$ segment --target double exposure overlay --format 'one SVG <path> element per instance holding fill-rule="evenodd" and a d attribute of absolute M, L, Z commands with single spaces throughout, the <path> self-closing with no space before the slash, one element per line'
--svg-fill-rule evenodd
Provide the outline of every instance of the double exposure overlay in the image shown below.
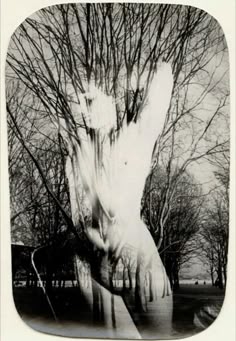
<path fill-rule="evenodd" d="M 207 328 L 216 319 L 222 306 L 227 278 L 228 231 L 229 219 L 229 66 L 227 45 L 221 27 L 215 19 L 202 10 L 189 6 L 140 3 L 72 3 L 43 8 L 24 20 L 11 37 L 6 63 L 6 102 L 8 125 L 8 142 L 11 219 L 12 279 L 14 301 L 19 314 L 28 325 L 41 332 L 72 337 L 135 339 L 173 339 L 193 335 Z"/>

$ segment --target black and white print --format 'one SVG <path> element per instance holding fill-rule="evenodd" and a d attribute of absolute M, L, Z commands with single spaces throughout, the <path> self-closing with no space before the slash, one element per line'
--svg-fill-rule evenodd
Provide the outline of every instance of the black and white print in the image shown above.
<path fill-rule="evenodd" d="M 6 92 L 11 220 L 12 278 L 13 293 L 16 309 L 24 321 L 37 331 L 70 337 L 129 339 L 176 339 L 196 334 L 211 325 L 220 313 L 227 280 L 228 234 L 229 222 L 229 170 L 230 166 L 229 137 L 229 69 L 228 50 L 224 34 L 219 24 L 212 16 L 197 8 L 189 6 L 151 3 L 71 3 L 43 8 L 26 19 L 11 36 L 6 62 Z"/>

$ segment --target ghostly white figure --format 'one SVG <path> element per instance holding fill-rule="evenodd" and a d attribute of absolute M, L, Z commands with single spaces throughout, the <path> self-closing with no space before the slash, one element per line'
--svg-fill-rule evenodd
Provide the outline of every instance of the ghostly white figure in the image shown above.
<path fill-rule="evenodd" d="M 145 104 L 138 120 L 122 127 L 117 132 L 115 104 L 112 97 L 106 95 L 93 84 L 89 84 L 87 93 L 79 96 L 78 112 L 86 123 L 87 129 L 78 128 L 79 142 L 72 133 L 66 121 L 60 121 L 60 128 L 63 136 L 67 142 L 69 151 L 66 170 L 69 183 L 72 212 L 74 223 L 78 224 L 78 214 L 80 209 L 79 184 L 82 184 L 92 208 L 93 214 L 97 218 L 98 225 L 86 228 L 87 237 L 95 247 L 106 255 L 111 255 L 113 259 L 118 260 L 122 253 L 123 248 L 128 247 L 133 248 L 137 260 L 136 283 L 136 291 L 143 309 L 146 310 L 145 279 L 148 272 L 149 276 L 150 295 L 153 300 L 162 299 L 166 296 L 171 295 L 170 285 L 164 268 L 154 242 L 147 228 L 140 217 L 140 205 L 146 178 L 150 170 L 152 154 L 155 142 L 162 129 L 170 101 L 173 84 L 173 78 L 170 65 L 163 63 L 153 78 Z M 103 274 L 101 269 L 101 281 L 104 285 L 109 287 L 107 276 Z"/>

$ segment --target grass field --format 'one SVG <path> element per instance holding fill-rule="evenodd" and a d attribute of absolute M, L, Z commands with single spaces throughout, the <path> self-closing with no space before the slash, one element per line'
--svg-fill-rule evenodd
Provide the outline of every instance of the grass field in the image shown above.
<path fill-rule="evenodd" d="M 24 287 L 18 287 L 13 289 L 16 307 L 19 313 L 25 321 L 35 329 L 49 333 L 54 333 L 58 335 L 84 337 L 102 337 L 99 331 L 99 326 L 94 326 L 92 312 L 85 299 L 80 296 L 77 288 L 68 287 L 66 288 L 57 288 L 53 290 L 54 295 L 50 297 L 58 319 L 63 322 L 58 328 L 53 318 L 46 299 L 40 288 L 34 288 L 28 289 Z M 216 306 L 218 312 L 223 303 L 224 297 L 224 291 L 209 285 L 198 285 L 184 284 L 174 293 L 173 298 L 174 305 L 173 314 L 173 333 L 169 338 L 179 338 L 193 335 L 204 329 L 194 324 L 194 317 L 206 307 Z M 215 317 L 213 318 L 203 315 L 203 319 L 206 327 L 212 323 Z M 126 318 L 124 315 L 123 319 L 124 323 Z M 127 338 L 129 336 L 127 330 Z"/>
<path fill-rule="evenodd" d="M 194 325 L 194 315 L 199 313 L 204 307 L 217 307 L 217 311 L 219 311 L 223 303 L 224 297 L 224 291 L 212 286 L 208 285 L 182 285 L 174 294 L 174 303 L 173 322 L 173 326 L 177 333 L 185 335 L 190 335 L 198 332 L 202 330 L 198 328 Z M 213 319 L 209 319 L 206 323 L 206 325 L 210 325 L 213 321 Z"/>

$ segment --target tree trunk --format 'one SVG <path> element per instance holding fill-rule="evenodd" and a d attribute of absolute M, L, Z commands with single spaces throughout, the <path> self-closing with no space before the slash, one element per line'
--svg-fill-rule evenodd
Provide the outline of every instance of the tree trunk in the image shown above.
<path fill-rule="evenodd" d="M 92 287 L 93 305 L 93 319 L 96 323 L 100 322 L 104 320 L 103 307 L 103 305 L 101 299 L 101 292 L 99 284 L 94 280 L 92 280 Z"/>
<path fill-rule="evenodd" d="M 172 261 L 171 269 L 172 271 L 172 278 L 173 286 L 173 290 L 179 289 L 179 267 L 178 262 L 176 258 L 175 257 Z"/>
<path fill-rule="evenodd" d="M 94 279 L 92 277 L 92 284 L 93 306 L 93 316 L 94 322 L 98 323 L 105 328 L 107 333 L 106 337 L 112 337 L 114 333 L 114 330 L 116 326 L 115 314 L 114 299 L 114 295 L 112 294 L 105 288 L 101 285 Z M 108 261 L 108 255 L 104 255 L 101 259 L 99 271 L 103 282 L 111 284 L 112 280 L 112 274 L 109 270 Z M 95 273 L 97 273 L 97 269 L 95 269 Z"/>
<path fill-rule="evenodd" d="M 212 286 L 216 285 L 215 284 L 214 277 L 214 271 L 212 267 L 211 267 L 210 271 L 211 279 Z"/>
<path fill-rule="evenodd" d="M 126 290 L 126 269 L 124 265 L 123 272 L 123 290 Z"/>
<path fill-rule="evenodd" d="M 227 277 L 227 267 L 225 264 L 223 267 L 224 282 L 224 283 L 226 287 Z"/>
<path fill-rule="evenodd" d="M 152 275 L 150 271 L 149 272 L 149 301 L 152 302 L 154 300 L 152 288 L 153 284 L 154 284 L 153 281 Z"/>
<path fill-rule="evenodd" d="M 81 293 L 81 289 L 79 275 L 79 270 L 77 262 L 78 261 L 78 257 L 76 254 L 73 259 L 74 269 L 75 276 L 77 284 L 78 289 Z"/>
<path fill-rule="evenodd" d="M 135 304 L 137 311 L 142 312 L 146 312 L 147 310 L 147 302 L 145 294 L 145 269 L 143 268 L 142 259 L 141 260 L 139 255 L 137 262 L 136 275 L 135 295 Z"/>
<path fill-rule="evenodd" d="M 132 290 L 133 289 L 132 278 L 132 274 L 131 269 L 132 268 L 128 267 L 128 271 L 129 285 L 129 290 Z"/>
<path fill-rule="evenodd" d="M 222 269 L 221 258 L 219 253 L 218 256 L 218 267 L 217 271 L 218 277 L 218 285 L 220 289 L 223 289 L 223 282 Z"/>
<path fill-rule="evenodd" d="M 174 280 L 173 289 L 179 289 L 179 285 L 180 287 L 179 282 L 179 274 L 178 269 L 175 269 L 174 272 Z"/>
<path fill-rule="evenodd" d="M 166 272 L 168 276 L 171 288 L 173 289 L 174 284 L 173 273 L 173 266 L 171 261 L 170 263 L 169 259 L 167 262 L 166 260 Z"/>

